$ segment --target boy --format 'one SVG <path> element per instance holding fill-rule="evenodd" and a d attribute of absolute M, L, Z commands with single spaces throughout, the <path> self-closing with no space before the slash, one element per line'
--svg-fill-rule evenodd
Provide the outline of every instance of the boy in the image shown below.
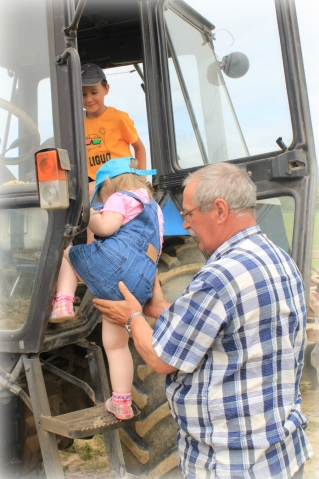
<path fill-rule="evenodd" d="M 104 98 L 109 92 L 110 86 L 107 82 L 104 72 L 97 64 L 88 63 L 81 66 L 83 101 L 83 106 L 86 111 L 84 118 L 84 124 L 86 139 L 86 148 L 89 183 L 89 195 L 92 196 L 95 186 L 96 172 L 101 166 L 111 159 L 135 156 L 138 162 L 138 168 L 142 170 L 146 170 L 146 151 L 132 120 L 127 113 L 105 105 Z M 85 242 L 90 243 L 94 240 L 94 236 L 88 227 L 86 234 L 81 234 L 74 240 L 73 244 Z M 134 152 L 133 156 L 129 145 L 132 145 Z"/>
<path fill-rule="evenodd" d="M 139 169 L 146 169 L 146 153 L 145 148 L 134 126 L 134 123 L 126 113 L 111 107 L 104 106 L 104 98 L 109 92 L 110 86 L 107 82 L 104 72 L 100 67 L 92 63 L 88 63 L 81 66 L 83 101 L 83 106 L 86 110 L 86 114 L 84 120 L 88 168 L 88 175 L 91 180 L 95 180 L 97 170 L 110 159 L 133 156 L 138 160 Z M 131 144 L 134 150 L 134 156 L 130 149 Z"/>

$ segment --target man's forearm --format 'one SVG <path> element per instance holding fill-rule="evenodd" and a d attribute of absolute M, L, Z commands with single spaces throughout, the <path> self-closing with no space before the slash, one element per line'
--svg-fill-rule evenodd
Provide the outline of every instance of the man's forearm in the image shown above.
<path fill-rule="evenodd" d="M 160 358 L 159 358 L 152 345 L 152 337 L 153 331 L 144 317 L 141 315 L 133 318 L 131 322 L 131 329 L 135 347 L 137 351 L 147 364 L 155 371 L 160 374 L 168 374 L 177 370 L 175 368 L 166 363 Z"/>

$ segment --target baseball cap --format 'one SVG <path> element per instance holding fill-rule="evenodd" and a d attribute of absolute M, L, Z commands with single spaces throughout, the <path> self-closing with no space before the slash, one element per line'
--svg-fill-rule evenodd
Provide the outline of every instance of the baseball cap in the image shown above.
<path fill-rule="evenodd" d="M 103 184 L 107 178 L 113 178 L 120 175 L 128 173 L 135 174 L 138 176 L 152 175 L 156 175 L 156 169 L 150 170 L 141 170 L 130 167 L 130 161 L 136 159 L 131 157 L 125 157 L 123 158 L 117 158 L 110 160 L 105 164 L 98 169 L 96 177 L 96 184 L 95 188 L 90 204 L 92 204 L 99 188 Z"/>
<path fill-rule="evenodd" d="M 103 80 L 107 81 L 105 75 L 103 71 L 98 65 L 89 63 L 88 64 L 84 64 L 81 66 L 82 86 L 95 86 L 99 84 Z"/>

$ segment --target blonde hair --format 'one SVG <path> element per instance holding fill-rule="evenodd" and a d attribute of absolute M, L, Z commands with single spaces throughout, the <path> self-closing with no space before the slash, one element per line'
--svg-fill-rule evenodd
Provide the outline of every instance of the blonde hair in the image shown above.
<path fill-rule="evenodd" d="M 97 191 L 98 195 L 102 200 L 104 202 L 113 194 L 119 191 L 126 190 L 137 190 L 142 188 L 146 190 L 150 199 L 154 198 L 153 197 L 152 190 L 148 184 L 145 181 L 135 174 L 131 173 L 127 173 L 120 175 L 113 178 L 107 178 Z M 130 163 L 130 168 L 138 169 L 138 162 L 136 159 L 132 159 Z"/>

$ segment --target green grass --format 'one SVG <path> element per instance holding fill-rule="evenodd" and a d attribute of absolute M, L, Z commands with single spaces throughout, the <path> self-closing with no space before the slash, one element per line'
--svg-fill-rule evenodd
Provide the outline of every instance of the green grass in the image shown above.
<path fill-rule="evenodd" d="M 88 443 L 86 443 L 80 448 L 79 453 L 80 457 L 85 461 L 87 461 L 94 458 L 95 455 L 96 457 L 97 451 L 93 449 L 91 445 Z"/>
<path fill-rule="evenodd" d="M 74 442 L 70 447 L 66 449 L 66 452 L 71 454 L 76 452 L 75 446 Z"/>
<path fill-rule="evenodd" d="M 283 212 L 283 216 L 285 227 L 285 228 L 290 246 L 292 245 L 293 231 L 294 213 L 292 212 Z M 315 223 L 314 227 L 313 246 L 313 251 L 319 251 L 319 211 L 318 209 L 315 213 Z M 316 269 L 319 269 L 319 259 L 313 259 L 312 264 Z"/>
<path fill-rule="evenodd" d="M 292 246 L 293 230 L 294 217 L 294 213 L 292 212 L 283 212 L 283 217 L 285 228 L 285 229 L 290 247 Z"/>
<path fill-rule="evenodd" d="M 97 449 L 93 448 L 90 443 L 77 440 L 75 440 L 73 444 L 68 448 L 64 451 L 63 450 L 62 454 L 67 457 L 75 453 L 79 454 L 82 460 L 87 461 L 94 459 L 98 457 L 100 453 L 101 446 L 99 441 Z M 103 450 L 104 448 L 104 443 L 102 442 Z M 101 436 L 103 440 L 103 436 L 101 435 Z"/>

